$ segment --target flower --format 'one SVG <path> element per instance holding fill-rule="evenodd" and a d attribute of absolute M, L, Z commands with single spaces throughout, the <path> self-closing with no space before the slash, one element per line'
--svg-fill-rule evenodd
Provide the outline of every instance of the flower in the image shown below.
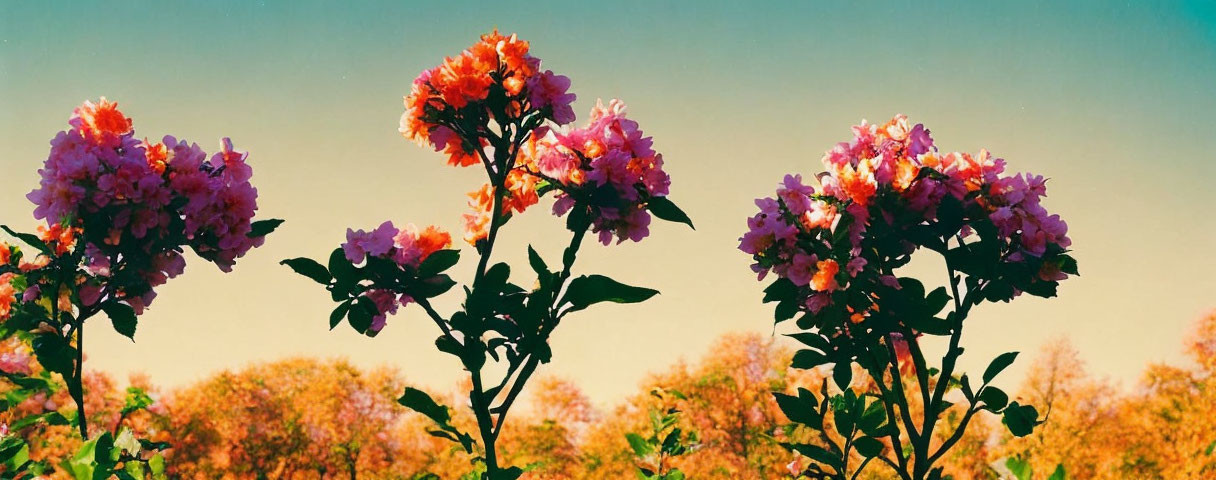
<path fill-rule="evenodd" d="M 128 288 L 146 292 L 127 303 L 140 310 L 156 296 L 150 289 L 181 273 L 185 263 L 180 253 L 186 246 L 224 271 L 230 271 L 238 258 L 264 241 L 263 236 L 251 236 L 258 192 L 250 183 L 252 172 L 245 152 L 235 150 L 230 139 L 222 139 L 219 151 L 209 159 L 199 146 L 166 135 L 160 143 L 136 139 L 131 120 L 103 97 L 98 103 L 87 101 L 75 110 L 68 123 L 72 128 L 58 133 L 51 141 L 51 150 L 40 172 L 40 186 L 26 196 L 35 204 L 34 216 L 47 222 L 38 230 L 55 255 L 65 255 L 81 242 L 85 252 L 86 270 L 93 276 L 112 277 L 124 271 L 124 277 L 135 281 Z M 22 259 L 21 270 L 30 271 L 47 264 L 48 258 Z"/>
<path fill-rule="evenodd" d="M 72 119 L 68 122 L 76 127 L 83 137 L 100 146 L 114 147 L 121 144 L 121 137 L 128 133 L 132 130 L 132 121 L 117 109 L 117 103 L 108 101 L 105 97 L 101 97 L 99 102 L 95 104 L 87 100 L 75 110 Z"/>
<path fill-rule="evenodd" d="M 348 228 L 346 234 L 347 242 L 342 245 L 346 258 L 353 263 L 361 263 L 367 255 L 381 257 L 386 256 L 394 246 L 394 238 L 399 232 L 393 225 L 391 221 L 386 221 L 369 233 L 363 230 L 354 231 Z"/>
<path fill-rule="evenodd" d="M 8 319 L 11 315 L 12 306 L 16 301 L 16 292 L 11 282 L 14 274 L 10 273 L 0 274 L 0 321 Z"/>
<path fill-rule="evenodd" d="M 1005 161 L 982 149 L 975 155 L 957 152 L 940 153 L 927 128 L 920 124 L 912 125 L 905 116 L 899 114 L 881 126 L 864 121 L 852 128 L 852 139 L 836 144 L 824 154 L 818 188 L 804 183 L 800 175 L 786 175 L 773 196 L 756 200 L 759 212 L 747 219 L 747 229 L 739 239 L 739 249 L 753 257 L 752 269 L 761 280 L 771 271 L 794 285 L 806 310 L 813 313 L 846 298 L 832 294 L 841 289 L 858 288 L 867 296 L 882 288 L 900 289 L 898 278 L 881 268 L 884 262 L 913 253 L 924 237 L 945 224 L 958 229 L 947 236 L 947 243 L 984 241 L 996 251 L 1000 262 L 1027 264 L 1028 269 L 1009 269 L 1013 272 L 1033 271 L 1028 278 L 1009 278 L 1002 281 L 1030 288 L 1037 282 L 1056 282 L 1066 279 L 1076 264 L 1064 255 L 1071 243 L 1065 222 L 1040 204 L 1046 193 L 1046 179 L 1032 174 L 1005 174 Z M 867 312 L 852 312 L 852 321 L 865 322 Z M 605 174 L 587 178 L 611 178 L 616 171 L 611 169 Z M 610 114 L 611 108 L 593 113 L 593 118 Z M 838 276 L 842 264 L 847 276 Z"/>
<path fill-rule="evenodd" d="M 480 163 L 483 152 L 477 152 L 487 145 L 487 135 L 481 131 L 460 131 L 461 119 L 469 115 L 483 115 L 500 123 L 522 125 L 525 119 L 541 118 L 564 124 L 572 122 L 575 117 L 571 105 L 577 96 L 569 92 L 570 78 L 540 68 L 541 61 L 529 53 L 530 44 L 514 35 L 505 36 L 496 31 L 481 36 L 478 42 L 458 55 L 446 58 L 439 66 L 423 71 L 412 83 L 410 93 L 403 98 L 405 110 L 399 122 L 399 132 L 405 137 L 449 155 L 448 164 L 456 166 L 470 166 Z"/>

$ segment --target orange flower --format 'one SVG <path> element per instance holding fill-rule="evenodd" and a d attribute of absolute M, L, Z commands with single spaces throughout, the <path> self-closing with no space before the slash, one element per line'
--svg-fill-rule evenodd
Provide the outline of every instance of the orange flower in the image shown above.
<path fill-rule="evenodd" d="M 817 269 L 810 282 L 811 288 L 816 291 L 824 291 L 828 292 L 836 290 L 839 288 L 835 278 L 839 270 L 839 264 L 834 260 L 829 259 L 817 262 L 816 267 Z"/>
<path fill-rule="evenodd" d="M 875 178 L 872 160 L 868 159 L 860 162 L 856 167 L 846 164 L 841 167 L 838 175 L 842 190 L 856 203 L 863 206 L 868 205 L 870 200 L 875 194 L 877 190 L 877 182 Z"/>
<path fill-rule="evenodd" d="M 0 275 L 0 320 L 6 320 L 11 314 L 11 306 L 16 300 L 16 295 L 15 290 L 11 284 L 11 279 L 14 275 L 10 273 Z"/>
<path fill-rule="evenodd" d="M 539 198 L 536 192 L 536 185 L 539 179 L 532 175 L 527 174 L 521 169 L 516 169 L 509 172 L 505 184 L 509 194 L 504 198 L 503 209 L 505 214 L 511 210 L 521 213 L 527 208 L 538 203 Z"/>
<path fill-rule="evenodd" d="M 100 144 L 116 145 L 120 136 L 132 131 L 132 121 L 117 109 L 117 103 L 108 101 L 105 97 L 101 97 L 97 105 L 87 100 L 74 111 L 79 120 L 79 128 L 83 136 L 91 139 Z"/>
<path fill-rule="evenodd" d="M 436 251 L 450 247 L 452 242 L 450 234 L 433 225 L 425 228 L 419 235 L 415 243 L 420 252 L 420 258 L 424 259 L 428 256 Z"/>
<path fill-rule="evenodd" d="M 906 158 L 900 158 L 897 163 L 895 174 L 892 184 L 893 188 L 898 192 L 902 192 L 909 188 L 919 173 L 919 169 L 914 162 Z"/>
<path fill-rule="evenodd" d="M 462 55 L 447 58 L 435 76 L 432 80 L 447 104 L 457 109 L 465 107 L 470 101 L 477 101 L 484 100 L 488 95 L 490 86 L 493 81 L 488 72 L 479 66 L 477 61 L 470 55 Z"/>
<path fill-rule="evenodd" d="M 483 212 L 478 211 L 464 214 L 463 218 L 465 222 L 465 235 L 464 240 L 471 245 L 475 245 L 478 241 L 488 237 L 489 225 L 491 217 Z"/>
<path fill-rule="evenodd" d="M 169 153 L 166 146 L 162 143 L 151 143 L 145 138 L 143 145 L 145 149 L 145 155 L 149 165 L 153 170 L 159 174 L 163 174 L 169 162 Z"/>
<path fill-rule="evenodd" d="M 74 245 L 75 237 L 77 228 L 65 227 L 60 224 L 54 224 L 49 227 L 39 225 L 38 230 L 40 239 L 52 247 L 56 255 L 65 255 L 70 251 Z"/>
<path fill-rule="evenodd" d="M 0 265 L 7 265 L 11 258 L 11 249 L 8 244 L 0 243 Z"/>

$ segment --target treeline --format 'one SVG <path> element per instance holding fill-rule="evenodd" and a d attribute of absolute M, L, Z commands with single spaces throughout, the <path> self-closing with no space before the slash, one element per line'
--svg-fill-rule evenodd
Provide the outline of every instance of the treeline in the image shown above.
<path fill-rule="evenodd" d="M 156 388 L 146 378 L 134 377 L 125 391 L 104 374 L 86 375 L 85 393 L 90 425 L 110 431 L 120 422 L 140 432 L 143 438 L 170 444 L 168 463 L 172 479 L 387 479 L 458 478 L 470 469 L 469 458 L 446 440 L 430 435 L 431 421 L 395 403 L 407 382 L 399 371 L 388 369 L 361 370 L 342 360 L 295 358 L 223 372 L 185 388 L 169 391 Z M 504 433 L 501 448 L 510 463 L 531 466 L 527 479 L 632 479 L 638 461 L 625 435 L 648 431 L 651 413 L 678 409 L 680 429 L 696 433 L 697 443 L 690 453 L 667 459 L 694 479 L 789 479 L 789 470 L 805 462 L 779 445 L 794 437 L 807 442 L 808 432 L 790 431 L 770 392 L 819 387 L 824 376 L 819 372 L 789 369 L 791 351 L 758 334 L 733 334 L 722 337 L 699 362 L 677 364 L 644 380 L 638 392 L 611 410 L 598 410 L 575 382 L 548 377 L 533 387 L 529 407 Z M 1005 466 L 1011 457 L 1034 469 L 1033 478 L 1045 478 L 1061 465 L 1071 478 L 1216 478 L 1216 316 L 1204 317 L 1184 344 L 1193 366 L 1149 365 L 1138 384 L 1125 390 L 1087 373 L 1075 350 L 1063 339 L 1042 347 L 1014 397 L 1044 408 L 1048 421 L 1030 436 L 1015 439 L 999 427 L 998 417 L 981 418 L 945 460 L 946 472 L 955 479 L 988 479 L 1011 475 Z M 8 432 L 26 414 L 70 406 L 65 392 L 23 400 L 0 415 L 5 434 L 19 434 L 30 440 L 30 457 L 58 464 L 69 458 L 79 441 L 69 426 L 40 425 Z M 121 414 L 127 396 L 147 392 L 154 401 L 149 411 Z M 460 408 L 453 412 L 455 425 L 474 429 L 475 421 Z M 0 356 L 21 354 L 15 344 L 1 346 Z M 447 396 L 448 405 L 463 405 L 468 399 Z M 72 478 L 65 468 L 54 477 Z"/>

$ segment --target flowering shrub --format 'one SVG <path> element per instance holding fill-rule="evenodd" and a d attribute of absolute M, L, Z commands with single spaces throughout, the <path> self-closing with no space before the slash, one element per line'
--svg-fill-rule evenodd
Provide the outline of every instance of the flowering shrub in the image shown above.
<path fill-rule="evenodd" d="M 577 252 L 588 229 L 597 234 L 603 244 L 647 237 L 651 216 L 692 225 L 687 216 L 667 198 L 669 182 L 662 160 L 619 101 L 596 105 L 586 128 L 566 128 L 574 119 L 569 79 L 542 68 L 540 60 L 530 55 L 527 41 L 493 32 L 459 55 L 418 76 L 406 101 L 399 129 L 405 137 L 444 153 L 452 166 L 483 166 L 489 182 L 469 195 L 472 211 L 464 216 L 465 240 L 474 246 L 480 259 L 461 311 L 444 317 L 428 301 L 456 285 L 444 272 L 459 261 L 459 251 L 450 249 L 450 235 L 436 227 L 398 229 L 389 221 L 372 230 L 348 230 L 346 243 L 332 252 L 326 265 L 302 257 L 283 261 L 295 271 L 325 285 L 337 305 L 330 317 L 331 328 L 345 321 L 357 331 L 373 337 L 385 327 L 387 317 L 406 304 L 417 303 L 443 332 L 435 346 L 459 358 L 471 376 L 470 406 L 477 419 L 480 442 L 450 423 L 451 413 L 420 390 L 408 389 L 399 402 L 432 418 L 440 428 L 433 433 L 454 440 L 470 453 L 480 450 L 480 461 L 473 474 L 494 480 L 516 478 L 523 472 L 519 467 L 501 468 L 495 445 L 510 407 L 539 364 L 551 361 L 548 337 L 565 315 L 599 302 L 636 303 L 650 298 L 657 291 L 625 285 L 598 274 L 571 278 Z M 555 197 L 554 214 L 564 217 L 573 237 L 563 256 L 560 269 L 552 269 L 535 250 L 529 248 L 530 265 L 539 279 L 531 290 L 509 282 L 509 265 L 489 263 L 500 227 L 550 193 Z M 482 372 L 488 358 L 506 365 L 502 379 L 488 383 Z"/>
<path fill-rule="evenodd" d="M 864 123 L 853 128 L 854 138 L 827 151 L 817 189 L 797 175 L 787 175 L 774 196 L 755 201 L 760 211 L 748 220 L 748 231 L 740 238 L 740 248 L 755 259 L 752 269 L 763 280 L 771 271 L 777 278 L 766 290 L 765 302 L 776 302 L 775 318 L 778 323 L 794 318 L 801 333 L 791 335 L 809 348 L 798 352 L 792 363 L 801 369 L 834 363 L 833 378 L 843 393 L 828 400 L 826 383 L 819 400 L 807 389 L 795 396 L 777 395 L 783 409 L 793 422 L 822 430 L 830 408 L 843 446 L 825 436 L 825 445 L 797 444 L 790 446 L 814 461 L 803 474 L 813 478 L 846 478 L 851 449 L 888 465 L 903 478 L 934 478 L 933 463 L 958 441 L 972 415 L 983 408 L 1000 414 L 1013 435 L 1027 435 L 1038 422 L 1035 407 L 1009 402 L 1007 394 L 988 384 L 1017 354 L 1000 355 L 988 368 L 978 389 L 973 389 L 968 375 L 954 376 L 962 325 L 971 308 L 985 301 L 1008 301 L 1023 293 L 1044 297 L 1055 296 L 1058 282 L 1078 273 L 1075 260 L 1067 254 L 1070 243 L 1066 224 L 1039 203 L 1046 193 L 1045 178 L 1027 174 L 1005 175 L 1005 162 L 982 150 L 977 155 L 939 152 L 924 125 L 911 126 L 903 115 L 881 126 Z M 920 281 L 895 274 L 921 246 L 942 255 L 948 271 L 948 284 L 928 292 Z M 957 385 L 970 405 L 955 433 L 930 452 L 934 424 L 951 403 L 942 397 Z M 918 341 L 922 335 L 949 336 L 949 344 L 940 369 L 928 367 Z M 900 372 L 911 370 L 917 377 L 925 417 L 916 423 L 909 407 L 909 394 L 899 385 Z M 854 363 L 876 381 L 879 395 L 856 395 L 850 387 Z M 954 309 L 942 316 L 941 311 L 952 301 Z"/>
<path fill-rule="evenodd" d="M 249 183 L 252 173 L 244 153 L 235 150 L 228 138 L 222 141 L 221 150 L 209 158 L 199 146 L 167 136 L 159 143 L 136 139 L 131 120 L 104 98 L 97 103 L 87 101 L 73 112 L 68 129 L 52 138 L 50 154 L 40 172 L 40 186 L 26 197 L 36 205 L 34 217 L 47 221 L 36 236 L 3 229 L 27 245 L 28 249 L 0 243 L 0 337 L 27 343 L 43 370 L 33 377 L 25 349 L 14 349 L 0 364 L 6 378 L 21 388 L 10 398 L 26 398 L 55 388 L 54 373 L 61 376 L 78 411 L 70 420 L 50 408 L 38 421 L 77 424 L 84 443 L 72 469 L 106 472 L 123 464 L 131 476 L 154 460 L 139 456 L 140 447 L 129 430 L 117 430 L 89 439 L 83 396 L 83 328 L 87 320 L 104 312 L 118 333 L 133 339 L 138 319 L 157 295 L 154 289 L 185 270 L 184 248 L 226 271 L 283 221 L 275 220 L 253 221 L 257 192 Z M 14 461 L 20 446 L 13 442 L 0 451 L 0 461 L 8 461 L 12 470 L 34 467 Z"/>

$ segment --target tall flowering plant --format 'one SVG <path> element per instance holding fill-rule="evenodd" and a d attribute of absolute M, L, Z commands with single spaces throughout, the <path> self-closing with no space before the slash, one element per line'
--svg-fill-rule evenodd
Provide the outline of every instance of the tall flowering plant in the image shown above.
<path fill-rule="evenodd" d="M 473 246 L 479 258 L 472 284 L 464 289 L 463 309 L 446 316 L 440 313 L 429 302 L 456 284 L 445 272 L 459 261 L 459 251 L 451 248 L 451 235 L 436 227 L 396 226 L 389 221 L 369 231 L 348 229 L 345 243 L 331 254 L 325 265 L 302 257 L 283 261 L 294 270 L 324 285 L 337 305 L 330 317 L 331 328 L 345 321 L 357 331 L 373 337 L 386 326 L 387 317 L 408 304 L 418 304 L 441 331 L 435 347 L 458 358 L 470 375 L 469 405 L 478 423 L 477 439 L 453 426 L 449 409 L 417 389 L 407 389 L 399 402 L 433 419 L 439 428 L 431 433 L 450 439 L 477 458 L 473 474 L 494 480 L 517 478 L 523 469 L 501 465 L 495 446 L 511 406 L 539 365 L 551 361 L 549 336 L 566 315 L 600 302 L 635 303 L 657 294 L 654 290 L 626 285 L 601 275 L 572 276 L 577 253 L 588 230 L 605 244 L 648 237 L 651 217 L 693 225 L 686 215 L 667 198 L 670 179 L 663 169 L 663 160 L 619 101 L 596 104 L 585 127 L 568 127 L 575 120 L 568 78 L 543 69 L 540 60 L 529 53 L 529 42 L 492 32 L 460 54 L 415 78 L 399 125 L 402 135 L 445 155 L 450 166 L 483 168 L 489 181 L 469 195 L 471 211 L 464 215 L 464 240 Z M 510 282 L 510 266 L 490 261 L 500 228 L 548 194 L 555 198 L 553 214 L 564 217 L 572 235 L 559 266 L 552 267 L 529 246 L 529 264 L 538 279 L 531 289 Z M 491 379 L 486 360 L 492 360 L 504 373 Z"/>
<path fill-rule="evenodd" d="M 876 458 L 904 479 L 940 478 L 933 465 L 961 438 L 972 416 L 983 409 L 1001 415 L 1012 435 L 1027 436 L 1039 422 L 1036 408 L 1013 401 L 989 382 L 1015 359 L 1016 351 L 994 359 L 977 384 L 968 375 L 955 373 L 963 325 L 972 308 L 984 302 L 1007 302 L 1022 294 L 1055 297 L 1058 283 L 1077 272 L 1065 223 L 1040 205 L 1047 186 L 1043 176 L 1005 173 L 1005 162 L 982 150 L 977 155 L 940 152 L 924 125 L 911 125 L 903 115 L 887 123 L 855 125 L 852 140 L 840 143 L 825 154 L 817 188 L 796 175 L 787 175 L 774 196 L 755 201 L 760 211 L 748 220 L 748 230 L 740 240 L 740 249 L 752 256 L 758 280 L 772 274 L 777 278 L 765 289 L 764 302 L 776 302 L 775 319 L 778 323 L 794 319 L 800 332 L 790 335 L 808 347 L 796 353 L 792 366 L 810 369 L 833 363 L 833 380 L 842 393 L 830 396 L 826 380 L 818 395 L 802 388 L 797 395 L 777 394 L 778 403 L 792 422 L 819 432 L 821 442 L 787 445 L 811 460 L 800 473 L 808 478 L 850 478 Z M 943 286 L 928 290 L 918 279 L 898 276 L 898 271 L 922 247 L 943 257 L 947 276 Z M 959 400 L 968 404 L 958 427 L 941 442 L 934 442 L 934 430 L 946 409 Z M 947 337 L 949 343 L 939 367 L 930 367 L 920 341 L 927 336 Z M 857 393 L 853 379 L 854 365 L 870 377 L 877 391 Z M 905 391 L 900 372 L 915 376 L 917 391 Z M 946 395 L 957 389 L 963 397 L 948 401 Z"/>
<path fill-rule="evenodd" d="M 156 298 L 156 289 L 185 270 L 185 248 L 227 273 L 238 259 L 261 242 L 282 220 L 253 221 L 257 193 L 250 183 L 252 173 L 244 152 L 236 151 L 227 137 L 211 158 L 197 145 L 168 136 L 158 143 L 136 138 L 130 119 L 104 98 L 97 103 L 87 101 L 72 114 L 68 130 L 59 132 L 51 141 L 51 151 L 41 171 L 41 185 L 26 197 L 35 204 L 34 217 L 46 222 L 34 235 L 2 228 L 25 246 L 0 243 L 0 338 L 19 344 L 0 361 L 0 374 L 15 387 L 5 396 L 6 407 L 55 390 L 60 376 L 77 408 L 65 415 L 54 407 L 0 428 L 0 460 L 6 472 L 42 472 L 51 467 L 29 461 L 20 432 L 39 422 L 76 424 L 84 445 L 65 467 L 78 477 L 97 473 L 106 476 L 120 470 L 131 476 L 160 472 L 164 465 L 158 454 L 140 455 L 164 446 L 138 442 L 120 420 L 113 430 L 90 438 L 82 384 L 84 356 L 83 331 L 89 320 L 103 313 L 117 332 L 134 340 L 138 320 Z M 134 392 L 122 416 L 150 405 L 146 395 Z"/>

